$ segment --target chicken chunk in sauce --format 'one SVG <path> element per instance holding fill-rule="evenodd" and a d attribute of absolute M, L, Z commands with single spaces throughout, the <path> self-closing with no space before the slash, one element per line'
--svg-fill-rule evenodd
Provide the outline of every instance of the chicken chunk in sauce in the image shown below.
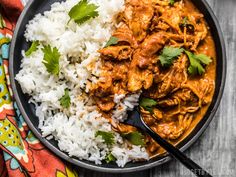
<path fill-rule="evenodd" d="M 176 1 L 173 6 L 166 0 L 125 0 L 125 10 L 117 15 L 117 26 L 112 36 L 117 38 L 117 43 L 99 50 L 101 55 L 102 67 L 102 72 L 101 77 L 98 83 L 93 85 L 91 95 L 95 100 L 100 110 L 110 121 L 112 112 L 116 105 L 114 98 L 116 94 L 132 94 L 142 92 L 141 98 L 147 98 L 153 100 L 156 104 L 150 109 L 145 109 L 145 107 L 140 107 L 142 115 L 146 123 L 156 132 L 161 136 L 172 143 L 176 144 L 186 137 L 193 129 L 205 114 L 211 102 L 215 88 L 216 53 L 213 39 L 209 28 L 202 15 L 190 0 L 186 0 Z M 165 47 L 169 47 L 182 49 L 181 53 L 172 59 L 169 67 L 163 67 L 160 58 Z M 205 63 L 198 62 L 198 67 L 202 70 L 200 74 L 192 74 L 190 71 L 193 60 L 185 51 L 189 51 L 195 59 L 197 55 L 202 54 L 211 58 L 211 62 Z M 146 136 L 146 148 L 151 156 L 158 155 L 163 150 L 148 136 Z M 114 130 L 120 133 L 136 131 L 136 128 L 119 123 L 113 126 Z"/>

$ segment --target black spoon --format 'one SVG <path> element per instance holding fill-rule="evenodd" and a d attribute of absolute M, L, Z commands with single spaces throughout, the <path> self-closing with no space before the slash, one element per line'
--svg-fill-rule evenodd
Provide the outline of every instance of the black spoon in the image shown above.
<path fill-rule="evenodd" d="M 139 114 L 138 107 L 131 112 L 128 113 L 128 119 L 123 122 L 126 124 L 131 125 L 138 128 L 144 132 L 145 132 L 151 136 L 155 141 L 171 155 L 176 159 L 179 161 L 192 172 L 197 176 L 200 177 L 213 177 L 201 167 L 189 158 L 183 153 L 178 149 L 168 142 L 162 138 L 149 127 L 143 120 L 140 113 Z"/>

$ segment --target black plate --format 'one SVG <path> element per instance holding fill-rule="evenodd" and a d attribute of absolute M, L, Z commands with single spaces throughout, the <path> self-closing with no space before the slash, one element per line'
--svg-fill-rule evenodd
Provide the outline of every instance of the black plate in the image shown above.
<path fill-rule="evenodd" d="M 28 103 L 28 96 L 23 94 L 20 86 L 15 80 L 15 75 L 19 72 L 22 57 L 21 50 L 26 49 L 30 46 L 26 41 L 23 35 L 28 21 L 32 19 L 37 13 L 41 13 L 45 11 L 50 9 L 50 5 L 55 2 L 61 1 L 63 0 L 31 0 L 25 8 L 18 21 L 13 38 L 11 45 L 10 54 L 10 76 L 13 92 L 17 103 L 22 114 L 33 133 L 39 138 L 42 143 L 58 156 L 75 165 L 89 169 L 104 172 L 120 173 L 127 172 L 138 171 L 154 167 L 162 164 L 170 160 L 172 158 L 170 156 L 166 156 L 158 157 L 154 158 L 147 162 L 128 163 L 124 168 L 118 168 L 115 164 L 111 164 L 95 165 L 94 163 L 84 160 L 80 160 L 76 158 L 69 157 L 67 153 L 60 151 L 55 140 L 47 140 L 41 136 L 41 132 L 38 128 L 39 121 L 35 114 L 35 110 L 34 106 Z M 204 15 L 211 29 L 214 40 L 216 45 L 217 57 L 217 68 L 216 89 L 212 103 L 209 108 L 206 114 L 194 130 L 184 141 L 179 144 L 179 148 L 183 151 L 190 147 L 199 137 L 207 127 L 213 118 L 216 111 L 218 107 L 223 93 L 226 77 L 226 54 L 224 42 L 222 33 L 218 22 L 213 12 L 205 0 L 194 0 L 193 2 Z"/>

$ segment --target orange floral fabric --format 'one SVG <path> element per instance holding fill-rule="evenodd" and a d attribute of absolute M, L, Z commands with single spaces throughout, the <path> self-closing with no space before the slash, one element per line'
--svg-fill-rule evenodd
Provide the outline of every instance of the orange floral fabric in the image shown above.
<path fill-rule="evenodd" d="M 8 65 L 9 43 L 8 39 L 12 36 L 15 25 L 20 14 L 23 9 L 23 6 L 20 0 L 0 0 L 0 177 L 29 177 L 27 176 L 36 177 L 73 177 L 78 176 L 76 172 L 70 168 L 67 164 L 56 156 L 41 144 L 29 129 L 15 103 L 13 97 L 9 80 Z"/>

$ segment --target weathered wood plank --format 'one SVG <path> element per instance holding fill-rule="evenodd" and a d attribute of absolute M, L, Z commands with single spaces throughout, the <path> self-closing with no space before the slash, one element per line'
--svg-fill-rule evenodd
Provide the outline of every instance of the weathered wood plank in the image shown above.
<path fill-rule="evenodd" d="M 85 170 L 82 170 L 80 174 L 78 175 L 81 177 L 149 177 L 150 175 L 150 171 L 148 170 L 135 173 L 121 174 L 114 174 L 102 173 Z"/>
<path fill-rule="evenodd" d="M 227 81 L 223 98 L 219 109 L 216 114 L 215 118 L 201 138 L 185 153 L 200 164 L 213 174 L 220 177 L 236 177 L 236 127 L 235 129 L 236 121 L 236 47 L 236 0 L 207 0 L 213 9 L 220 22 L 225 38 L 228 60 L 228 68 Z M 187 177 L 192 176 L 188 170 L 176 161 L 173 161 L 162 166 L 147 171 L 130 174 L 122 174 L 118 175 L 93 172 L 84 170 L 81 172 L 81 176 L 86 177 L 132 177 L 132 176 L 139 177 L 178 177 L 185 176 Z"/>

